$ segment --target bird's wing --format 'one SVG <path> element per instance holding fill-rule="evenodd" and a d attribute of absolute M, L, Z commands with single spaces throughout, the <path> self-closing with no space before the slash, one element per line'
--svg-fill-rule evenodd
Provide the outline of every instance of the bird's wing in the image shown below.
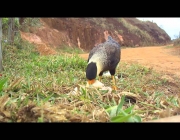
<path fill-rule="evenodd" d="M 120 59 L 121 51 L 119 46 L 117 45 L 119 44 L 108 42 L 104 47 L 106 48 L 106 52 L 107 56 L 108 65 L 112 66 L 113 65 L 117 65 L 119 63 Z"/>
<path fill-rule="evenodd" d="M 88 59 L 88 62 L 95 53 L 100 51 L 101 53 L 105 52 L 103 53 L 107 54 L 108 58 L 107 61 L 109 61 L 108 63 L 109 65 L 113 64 L 117 64 L 120 60 L 120 44 L 118 43 L 114 40 L 113 40 L 111 36 L 109 36 L 107 41 L 96 46 L 90 51 Z"/>

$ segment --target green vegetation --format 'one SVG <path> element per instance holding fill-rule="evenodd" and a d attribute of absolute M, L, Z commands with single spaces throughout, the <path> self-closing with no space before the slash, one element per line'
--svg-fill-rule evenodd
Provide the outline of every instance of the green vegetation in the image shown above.
<path fill-rule="evenodd" d="M 30 27 L 37 27 L 35 28 L 42 26 L 42 23 L 40 22 L 40 18 L 25 18 L 21 26 L 21 30 L 28 32 L 29 32 Z"/>
<path fill-rule="evenodd" d="M 134 114 L 136 113 L 132 111 L 134 107 L 134 105 L 127 108 L 128 109 L 123 110 L 122 108 L 125 101 L 125 96 L 122 96 L 121 101 L 119 104 L 119 105 L 114 106 L 107 109 L 106 110 L 110 115 L 110 121 L 113 122 L 141 122 L 141 118 L 138 116 Z M 128 114 L 129 113 L 131 114 Z"/>
<path fill-rule="evenodd" d="M 57 48 L 56 50 L 61 53 L 69 53 L 69 54 L 73 53 L 74 54 L 79 54 L 84 53 L 86 52 L 82 50 L 77 47 L 73 46 L 75 47 L 70 47 L 66 45 L 62 45 L 62 46 Z"/>
<path fill-rule="evenodd" d="M 129 23 L 123 18 L 118 18 L 118 21 L 122 23 L 128 30 L 128 32 L 132 33 L 136 35 L 142 39 L 142 42 L 147 44 L 148 42 L 152 42 L 153 41 L 152 38 L 147 32 L 140 29 L 136 26 L 133 25 Z"/>
<path fill-rule="evenodd" d="M 180 38 L 178 38 L 173 41 L 173 46 L 180 46 Z"/>
<path fill-rule="evenodd" d="M 165 46 L 166 49 L 173 48 L 173 46 Z"/>
<path fill-rule="evenodd" d="M 176 94 L 171 94 L 166 90 L 167 88 L 174 89 L 174 87 L 170 85 L 167 79 L 161 78 L 163 74 L 155 73 L 152 69 L 144 67 L 138 64 L 122 63 L 118 67 L 116 76 L 118 76 L 117 85 L 120 89 L 117 91 L 102 90 L 91 87 L 85 88 L 86 83 L 85 72 L 87 62 L 78 56 L 77 54 L 69 56 L 60 52 L 58 55 L 48 56 L 40 56 L 33 45 L 23 41 L 20 47 L 3 44 L 3 64 L 5 70 L 1 73 L 0 82 L 0 101 L 1 105 L 0 112 L 0 121 L 5 122 L 58 122 L 56 121 L 65 122 L 140 122 L 158 118 L 168 108 L 173 110 L 179 107 L 179 100 Z M 110 86 L 111 82 L 111 77 L 103 77 L 102 81 L 106 86 Z M 174 79 L 178 85 L 179 80 L 174 78 Z"/>
<path fill-rule="evenodd" d="M 142 21 L 135 18 L 110 18 L 112 19 L 104 18 L 87 18 L 85 19 L 95 27 L 93 28 L 100 28 L 104 30 L 107 30 L 112 33 L 111 34 L 115 32 L 116 31 L 121 35 L 123 36 L 124 40 L 133 40 L 133 42 L 129 41 L 125 41 L 127 46 L 134 46 L 138 44 L 140 46 L 160 45 L 164 45 L 164 43 L 170 42 L 170 38 L 166 32 L 157 25 L 157 24 L 150 21 Z"/>
<path fill-rule="evenodd" d="M 171 49 L 170 53 L 179 57 L 180 55 L 180 43 L 178 46 L 178 42 L 175 41 L 175 42 L 176 43 L 171 46 L 167 46 L 164 48 L 168 49 Z"/>

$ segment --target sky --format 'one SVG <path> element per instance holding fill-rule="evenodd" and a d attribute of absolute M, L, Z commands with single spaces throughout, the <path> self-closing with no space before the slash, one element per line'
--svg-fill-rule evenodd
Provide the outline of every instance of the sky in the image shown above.
<path fill-rule="evenodd" d="M 172 39 L 176 39 L 177 37 L 178 35 L 179 37 L 180 27 L 180 18 L 170 18 L 172 17 L 166 18 L 146 18 L 140 17 L 142 18 L 137 18 L 137 19 L 145 21 L 147 20 L 155 22 L 158 26 L 164 30 L 171 38 Z"/>

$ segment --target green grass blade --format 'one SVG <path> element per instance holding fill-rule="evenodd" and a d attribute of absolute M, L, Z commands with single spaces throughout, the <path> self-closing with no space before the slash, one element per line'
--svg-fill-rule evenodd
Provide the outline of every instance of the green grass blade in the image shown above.
<path fill-rule="evenodd" d="M 111 119 L 113 117 L 116 116 L 117 106 L 118 105 L 114 106 L 113 106 L 106 109 L 106 111 L 109 115 Z"/>
<path fill-rule="evenodd" d="M 118 112 L 120 112 L 125 101 L 124 98 L 125 100 L 125 96 L 123 95 L 121 99 L 121 101 L 118 106 L 116 111 L 116 115 L 120 113 Z"/>
<path fill-rule="evenodd" d="M 106 109 L 106 110 L 109 114 L 112 110 L 117 110 L 117 105 L 115 106 L 113 106 Z"/>
<path fill-rule="evenodd" d="M 7 81 L 9 79 L 5 78 L 3 79 L 1 79 L 0 82 L 0 91 L 2 91 L 4 85 Z"/>
<path fill-rule="evenodd" d="M 129 114 L 127 113 L 123 110 L 121 109 L 119 113 L 120 114 L 115 115 L 118 116 L 127 116 Z"/>
<path fill-rule="evenodd" d="M 128 122 L 128 119 L 133 115 L 135 114 L 133 113 L 131 114 L 130 114 L 126 116 L 122 117 L 118 116 L 111 118 L 111 122 Z"/>
<path fill-rule="evenodd" d="M 133 110 L 134 106 L 135 105 L 131 106 L 123 111 L 127 113 L 127 114 L 131 112 Z"/>
<path fill-rule="evenodd" d="M 142 122 L 142 120 L 140 116 L 134 115 L 136 116 L 133 116 L 131 117 L 133 121 L 131 122 Z"/>

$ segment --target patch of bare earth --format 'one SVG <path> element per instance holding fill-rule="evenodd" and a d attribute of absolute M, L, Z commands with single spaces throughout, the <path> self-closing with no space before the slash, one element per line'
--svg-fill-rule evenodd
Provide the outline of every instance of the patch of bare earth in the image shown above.
<path fill-rule="evenodd" d="M 21 32 L 21 38 L 30 42 L 31 43 L 35 44 L 37 50 L 40 54 L 41 55 L 52 55 L 56 54 L 56 51 L 53 49 L 49 47 L 44 43 L 42 41 L 40 37 L 34 34 L 30 33 Z"/>
<path fill-rule="evenodd" d="M 158 47 L 149 47 L 133 48 L 123 49 L 122 52 L 122 61 L 131 62 L 137 62 L 148 67 L 150 67 L 160 72 L 162 72 L 166 74 L 171 74 L 175 75 L 180 76 L 180 57 L 179 57 L 176 55 L 171 54 L 171 51 L 172 53 L 173 49 L 168 49 L 164 47 L 166 46 L 162 46 Z"/>

